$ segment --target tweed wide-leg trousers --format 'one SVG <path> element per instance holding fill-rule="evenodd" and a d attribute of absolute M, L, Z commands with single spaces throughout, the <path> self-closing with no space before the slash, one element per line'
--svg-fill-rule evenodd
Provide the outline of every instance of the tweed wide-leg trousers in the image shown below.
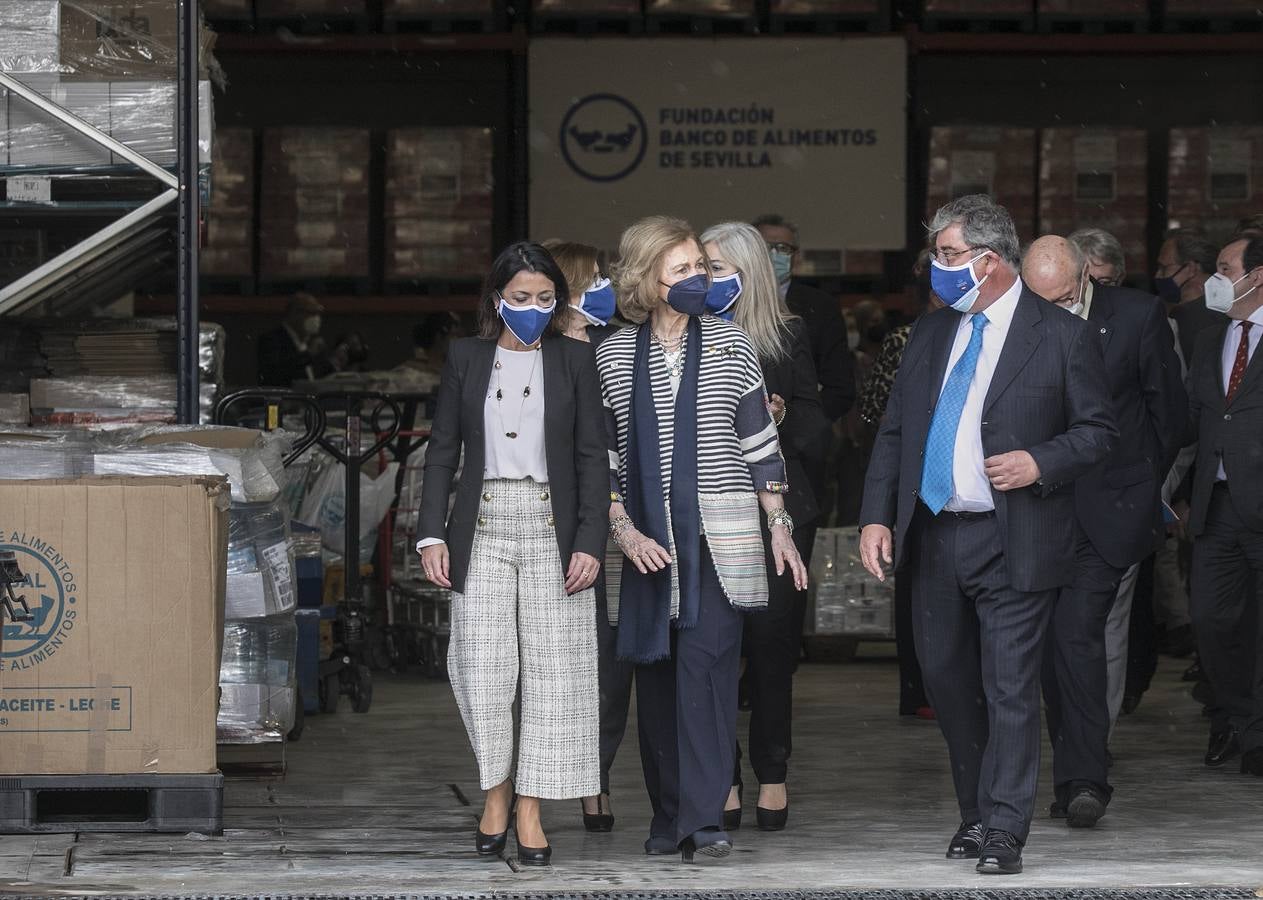
<path fill-rule="evenodd" d="M 520 731 L 517 737 L 516 793 L 544 799 L 570 799 L 598 794 L 600 788 L 598 682 L 594 591 L 590 588 L 568 597 L 564 589 L 564 572 L 556 541 L 548 488 L 530 480 L 486 480 L 463 594 L 453 594 L 448 662 L 450 681 L 479 766 L 481 788 L 488 791 L 510 776 L 515 748 L 513 702 L 520 698 Z"/>

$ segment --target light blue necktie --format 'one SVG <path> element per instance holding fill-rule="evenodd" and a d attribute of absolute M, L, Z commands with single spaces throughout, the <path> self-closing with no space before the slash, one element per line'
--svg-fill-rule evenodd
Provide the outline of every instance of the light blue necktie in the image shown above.
<path fill-rule="evenodd" d="M 988 322 L 984 314 L 978 313 L 972 317 L 973 330 L 968 345 L 949 375 L 936 406 L 926 442 L 920 491 L 921 498 L 933 513 L 938 514 L 954 494 L 953 458 L 957 433 L 961 416 L 975 371 L 982 346 L 983 331 Z"/>

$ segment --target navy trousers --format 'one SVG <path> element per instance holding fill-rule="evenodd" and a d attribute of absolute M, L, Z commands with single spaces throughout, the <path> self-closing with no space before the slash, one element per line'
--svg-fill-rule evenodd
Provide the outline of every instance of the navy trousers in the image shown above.
<path fill-rule="evenodd" d="M 596 602 L 598 658 L 601 792 L 610 794 L 610 772 L 618 749 L 623 739 L 628 716 L 635 664 L 617 659 L 617 630 L 610 625 L 608 613 L 604 568 L 596 583 Z"/>
<path fill-rule="evenodd" d="M 732 781 L 736 741 L 737 691 L 743 619 L 724 596 L 706 542 L 702 540 L 701 589 L 698 620 L 693 628 L 672 631 L 672 658 L 657 663 L 636 667 L 635 677 L 640 748 L 646 786 L 653 809 L 650 835 L 680 843 L 699 829 L 722 826 L 722 812 Z"/>

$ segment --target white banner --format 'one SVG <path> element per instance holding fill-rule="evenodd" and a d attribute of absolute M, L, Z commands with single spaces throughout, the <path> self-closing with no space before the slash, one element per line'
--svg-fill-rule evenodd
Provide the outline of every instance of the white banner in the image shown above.
<path fill-rule="evenodd" d="M 776 211 L 798 223 L 805 251 L 897 249 L 906 245 L 906 45 L 902 37 L 847 39 L 545 39 L 532 41 L 530 51 L 530 214 L 532 239 L 563 238 L 615 249 L 622 229 L 643 215 L 670 214 L 684 217 L 700 230 L 712 224 Z"/>

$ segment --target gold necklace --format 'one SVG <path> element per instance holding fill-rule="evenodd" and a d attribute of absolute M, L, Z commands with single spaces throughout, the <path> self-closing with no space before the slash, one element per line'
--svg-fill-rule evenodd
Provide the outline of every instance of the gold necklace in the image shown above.
<path fill-rule="evenodd" d="M 494 367 L 497 373 L 497 387 L 495 397 L 497 401 L 497 415 L 501 429 L 507 438 L 516 440 L 520 431 L 524 414 L 525 404 L 531 393 L 531 384 L 533 380 L 538 362 L 540 356 L 534 355 L 531 368 L 526 384 L 522 390 L 522 398 L 519 408 L 516 427 L 512 430 L 505 430 L 502 406 L 504 395 L 502 376 L 503 364 L 498 358 L 495 362 Z M 535 354 L 539 353 L 542 347 L 536 347 Z"/>

